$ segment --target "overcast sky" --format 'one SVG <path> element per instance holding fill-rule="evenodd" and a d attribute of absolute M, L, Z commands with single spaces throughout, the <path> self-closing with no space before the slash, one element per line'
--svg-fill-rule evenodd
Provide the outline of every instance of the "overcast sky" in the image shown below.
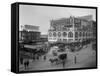
<path fill-rule="evenodd" d="M 20 5 L 19 14 L 19 23 L 20 27 L 22 25 L 26 25 L 24 24 L 39 26 L 39 29 L 42 34 L 46 34 L 50 26 L 50 20 L 54 19 L 65 18 L 70 17 L 68 16 L 73 16 L 77 17 L 78 16 L 93 15 L 93 20 L 95 20 L 96 16 L 96 10 L 94 9 L 78 8 L 64 7 L 58 7 L 44 6 L 29 5 Z"/>

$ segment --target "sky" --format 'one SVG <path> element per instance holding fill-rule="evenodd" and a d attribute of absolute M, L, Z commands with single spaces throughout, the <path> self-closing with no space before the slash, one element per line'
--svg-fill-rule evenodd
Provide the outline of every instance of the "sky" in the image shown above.
<path fill-rule="evenodd" d="M 95 9 L 83 8 L 66 7 L 59 7 L 45 6 L 28 5 L 20 5 L 19 12 L 19 26 L 23 25 L 22 26 L 27 24 L 30 25 L 39 26 L 39 31 L 43 34 L 47 34 L 48 30 L 50 27 L 50 20 L 53 20 L 63 18 L 67 18 L 71 16 L 79 17 L 82 16 L 91 15 L 93 16 L 93 20 L 96 20 L 96 11 Z M 20 29 L 21 31 L 21 28 Z"/>

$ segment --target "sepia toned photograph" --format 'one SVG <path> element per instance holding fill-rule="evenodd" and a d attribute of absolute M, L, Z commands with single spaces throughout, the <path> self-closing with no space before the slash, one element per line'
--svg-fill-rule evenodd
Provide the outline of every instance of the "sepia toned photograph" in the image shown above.
<path fill-rule="evenodd" d="M 96 10 L 95 8 L 76 7 L 68 6 L 69 7 L 52 6 L 34 5 L 35 4 L 31 5 L 20 4 L 19 7 L 19 27 L 18 31 L 19 33 L 18 42 L 19 46 L 18 51 L 19 55 L 18 60 L 19 64 L 18 69 L 19 67 L 19 72 L 36 71 L 50 70 L 71 69 L 91 68 L 96 68 L 97 66 L 97 33 Z"/>

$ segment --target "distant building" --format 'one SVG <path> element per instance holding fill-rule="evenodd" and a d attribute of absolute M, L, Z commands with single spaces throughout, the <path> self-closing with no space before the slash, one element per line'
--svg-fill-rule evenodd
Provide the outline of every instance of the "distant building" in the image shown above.
<path fill-rule="evenodd" d="M 46 42 L 48 41 L 48 35 L 41 35 L 40 37 L 41 41 Z"/>
<path fill-rule="evenodd" d="M 23 28 L 23 30 L 19 32 L 22 32 L 18 35 L 21 35 L 21 40 L 26 41 L 35 41 L 40 39 L 40 35 L 39 28 L 38 26 L 28 25 L 24 25 Z"/>
<path fill-rule="evenodd" d="M 24 25 L 23 28 L 24 30 L 29 31 L 39 31 L 39 26 L 29 25 Z"/>
<path fill-rule="evenodd" d="M 72 16 L 68 18 L 63 18 L 56 20 L 51 20 L 50 25 L 50 29 L 48 31 L 48 41 L 51 42 L 64 42 L 64 43 L 79 42 L 86 41 L 86 40 L 94 38 L 93 37 L 93 31 L 92 26 L 93 24 L 91 20 L 92 20 L 92 18 L 90 14 L 89 16 L 77 17 L 72 17 Z"/>

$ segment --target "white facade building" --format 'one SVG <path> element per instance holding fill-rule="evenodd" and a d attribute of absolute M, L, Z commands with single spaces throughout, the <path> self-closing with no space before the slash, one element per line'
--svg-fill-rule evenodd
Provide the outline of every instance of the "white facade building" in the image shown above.
<path fill-rule="evenodd" d="M 81 18 L 72 17 L 68 17 L 70 18 L 63 18 L 56 20 L 51 20 L 51 24 L 50 28 L 48 32 L 48 41 L 51 42 L 60 42 L 67 43 L 65 42 L 69 43 L 72 42 L 76 42 L 81 41 L 79 42 L 89 39 L 93 38 L 92 37 L 92 32 L 93 34 L 92 30 L 92 26 L 91 21 L 89 21 L 80 17 Z M 88 19 L 88 16 L 85 17 Z M 91 18 L 90 15 L 89 18 Z"/>

